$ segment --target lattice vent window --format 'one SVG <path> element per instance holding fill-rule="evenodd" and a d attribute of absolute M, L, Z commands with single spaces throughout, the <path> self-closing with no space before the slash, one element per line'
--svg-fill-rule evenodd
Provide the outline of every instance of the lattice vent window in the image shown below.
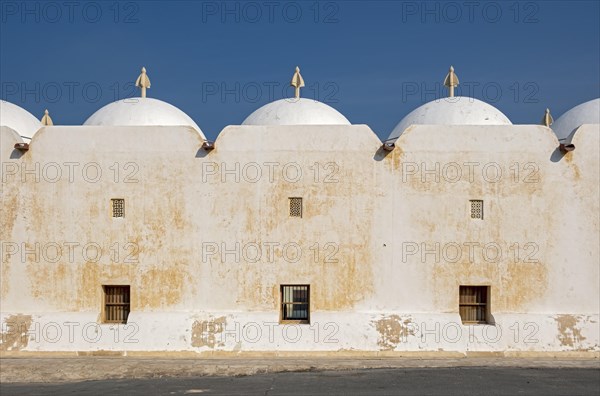
<path fill-rule="evenodd" d="M 125 206 L 124 199 L 113 199 L 111 200 L 112 204 L 112 216 L 116 218 L 121 218 L 125 216 Z"/>
<path fill-rule="evenodd" d="M 483 219 L 483 200 L 472 200 L 470 201 L 471 207 L 471 218 L 474 219 Z"/>
<path fill-rule="evenodd" d="M 297 217 L 301 218 L 302 216 L 302 198 L 296 197 L 291 197 L 293 198 L 289 198 L 289 213 L 290 217 Z"/>

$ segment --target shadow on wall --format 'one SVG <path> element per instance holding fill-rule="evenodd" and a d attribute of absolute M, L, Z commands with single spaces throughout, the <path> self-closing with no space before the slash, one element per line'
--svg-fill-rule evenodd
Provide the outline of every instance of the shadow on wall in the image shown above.
<path fill-rule="evenodd" d="M 20 150 L 15 149 L 11 152 L 10 157 L 10 159 L 19 159 L 26 153 Z"/>
<path fill-rule="evenodd" d="M 551 155 L 550 160 L 555 163 L 560 161 L 565 156 L 566 152 L 561 151 L 560 146 L 553 151 Z"/>
<path fill-rule="evenodd" d="M 373 157 L 374 160 L 377 161 L 381 161 L 387 157 L 391 152 L 392 154 L 392 150 L 386 150 L 384 145 L 382 145 L 376 152 Z"/>
<path fill-rule="evenodd" d="M 573 136 L 576 134 L 577 128 L 569 134 L 567 138 L 559 140 L 560 144 L 554 151 L 551 155 L 550 160 L 555 163 L 560 161 L 569 151 L 574 151 L 575 147 L 572 143 Z"/>
<path fill-rule="evenodd" d="M 195 156 L 195 158 L 203 158 L 207 156 L 209 152 L 204 149 L 202 148 L 203 147 L 199 148 Z"/>

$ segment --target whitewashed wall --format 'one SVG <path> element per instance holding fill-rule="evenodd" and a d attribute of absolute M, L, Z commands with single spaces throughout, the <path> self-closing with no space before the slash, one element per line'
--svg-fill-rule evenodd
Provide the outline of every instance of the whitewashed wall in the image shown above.
<path fill-rule="evenodd" d="M 201 137 L 189 127 L 47 127 L 37 133 L 23 156 L 10 149 L 18 139 L 12 130 L 2 127 L 2 229 L 1 310 L 3 351 L 254 351 L 448 351 L 599 351 L 598 328 L 599 296 L 599 125 L 584 125 L 574 134 L 575 151 L 564 155 L 557 151 L 558 142 L 550 129 L 538 126 L 413 126 L 401 136 L 391 154 L 381 150 L 381 142 L 367 126 L 229 126 L 222 131 L 211 153 L 201 149 Z M 311 284 L 311 324 L 291 326 L 279 324 L 279 284 Z M 458 286 L 490 285 L 492 325 L 463 326 L 458 313 Z M 128 325 L 100 324 L 103 284 L 131 284 L 132 298 Z M 288 217 L 288 197 L 304 198 L 303 219 Z M 110 198 L 126 198 L 125 219 L 111 218 Z M 484 199 L 484 221 L 470 219 L 469 199 Z"/>

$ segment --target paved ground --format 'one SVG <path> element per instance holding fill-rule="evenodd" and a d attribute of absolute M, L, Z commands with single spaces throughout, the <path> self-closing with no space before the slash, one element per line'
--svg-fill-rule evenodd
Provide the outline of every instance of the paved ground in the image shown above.
<path fill-rule="evenodd" d="M 286 372 L 237 377 L 162 378 L 138 380 L 126 379 L 54 384 L 23 384 L 17 383 L 0 385 L 1 396 L 16 395 L 66 395 L 70 394 L 85 395 L 116 394 L 139 395 L 182 395 L 189 394 L 230 395 L 234 394 L 253 395 L 371 395 L 395 394 L 402 395 L 545 395 L 600 395 L 600 369 L 588 368 L 524 368 L 502 367 L 465 367 L 437 368 L 362 369 L 358 370 L 310 372 Z"/>

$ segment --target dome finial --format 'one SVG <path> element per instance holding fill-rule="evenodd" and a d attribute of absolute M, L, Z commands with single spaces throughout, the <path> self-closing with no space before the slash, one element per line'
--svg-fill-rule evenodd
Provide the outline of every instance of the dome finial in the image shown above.
<path fill-rule="evenodd" d="M 449 97 L 454 97 L 454 87 L 458 86 L 459 84 L 459 80 L 457 76 L 454 72 L 454 68 L 451 65 L 448 73 L 444 81 L 444 85 L 449 88 Z"/>
<path fill-rule="evenodd" d="M 141 88 L 141 97 L 144 98 L 146 97 L 146 89 L 151 87 L 151 84 L 149 79 L 146 73 L 146 68 L 142 66 L 141 73 L 138 77 L 135 84 L 137 88 L 138 87 Z"/>
<path fill-rule="evenodd" d="M 297 66 L 295 70 L 295 72 L 292 78 L 290 85 L 294 87 L 295 89 L 295 97 L 297 100 L 300 96 L 300 88 L 305 86 L 304 80 L 303 79 L 300 73 L 300 70 L 298 66 Z"/>
<path fill-rule="evenodd" d="M 45 126 L 53 126 L 53 122 L 50 116 L 49 117 L 49 112 L 46 108 L 44 115 L 41 120 L 41 123 Z"/>
<path fill-rule="evenodd" d="M 554 121 L 549 109 L 547 108 L 545 112 L 543 119 L 542 117 L 541 125 L 548 127 L 553 124 Z"/>

